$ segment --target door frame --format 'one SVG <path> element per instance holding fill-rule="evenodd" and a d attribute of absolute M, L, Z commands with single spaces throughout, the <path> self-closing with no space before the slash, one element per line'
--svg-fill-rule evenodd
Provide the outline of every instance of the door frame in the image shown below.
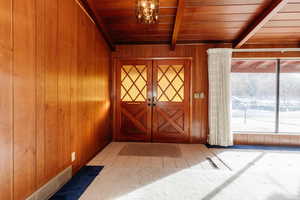
<path fill-rule="evenodd" d="M 189 94 L 189 126 L 188 135 L 189 139 L 185 142 L 188 143 L 192 143 L 192 130 L 193 112 L 192 114 L 193 108 L 193 77 L 192 75 L 194 70 L 193 69 L 194 62 L 193 61 L 193 57 L 112 57 L 112 66 L 111 73 L 112 77 L 111 82 L 112 83 L 111 90 L 112 110 L 111 109 L 112 119 L 112 140 L 115 141 L 123 141 L 118 138 L 117 121 L 117 89 L 117 72 L 118 72 L 117 68 L 119 65 L 121 61 L 136 61 L 141 60 L 146 61 L 165 60 L 188 60 L 190 69 L 189 71 L 190 75 Z"/>

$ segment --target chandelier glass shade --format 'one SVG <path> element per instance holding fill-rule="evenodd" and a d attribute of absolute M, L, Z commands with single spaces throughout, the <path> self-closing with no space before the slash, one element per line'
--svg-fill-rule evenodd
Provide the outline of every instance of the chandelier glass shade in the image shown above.
<path fill-rule="evenodd" d="M 137 4 L 136 15 L 138 22 L 138 23 L 145 24 L 153 24 L 158 22 L 159 14 L 159 0 L 137 0 Z"/>

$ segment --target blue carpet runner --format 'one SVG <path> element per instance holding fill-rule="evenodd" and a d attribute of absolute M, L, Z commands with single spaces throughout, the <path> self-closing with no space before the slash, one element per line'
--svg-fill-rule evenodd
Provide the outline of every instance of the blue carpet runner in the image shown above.
<path fill-rule="evenodd" d="M 78 200 L 80 197 L 91 183 L 92 183 L 95 178 L 100 172 L 104 167 L 105 166 L 85 166 L 79 170 L 61 189 L 52 196 L 49 200 Z"/>

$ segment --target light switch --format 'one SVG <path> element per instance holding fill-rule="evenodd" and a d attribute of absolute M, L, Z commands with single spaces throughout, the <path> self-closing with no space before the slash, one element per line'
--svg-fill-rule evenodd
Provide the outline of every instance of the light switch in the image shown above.
<path fill-rule="evenodd" d="M 203 93 L 204 92 L 200 93 L 200 99 L 204 99 L 205 98 L 205 94 Z"/>
<path fill-rule="evenodd" d="M 200 93 L 194 93 L 194 99 L 200 99 Z"/>
<path fill-rule="evenodd" d="M 194 99 L 204 99 L 205 98 L 205 94 L 202 92 L 198 93 L 194 93 Z"/>

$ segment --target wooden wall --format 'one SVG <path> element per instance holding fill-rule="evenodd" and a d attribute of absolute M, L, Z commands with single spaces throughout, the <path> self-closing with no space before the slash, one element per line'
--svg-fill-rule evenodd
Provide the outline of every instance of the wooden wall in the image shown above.
<path fill-rule="evenodd" d="M 118 58 L 147 58 L 186 57 L 192 57 L 193 60 L 192 65 L 192 84 L 191 89 L 192 93 L 197 92 L 204 92 L 206 97 L 203 99 L 192 99 L 191 130 L 190 129 L 191 138 L 190 143 L 206 143 L 207 139 L 208 129 L 208 81 L 207 56 L 206 52 L 208 48 L 227 47 L 232 45 L 216 44 L 204 44 L 202 45 L 177 45 L 175 51 L 170 51 L 170 45 L 123 45 L 117 46 L 116 50 L 113 54 L 114 62 Z"/>
<path fill-rule="evenodd" d="M 12 78 L 11 74 L 13 73 L 12 68 L 12 44 L 13 46 L 12 37 L 12 26 L 11 22 L 12 14 L 11 15 L 12 1 L 0 1 L 0 22 L 1 26 L 0 31 L 0 111 L 1 109 L 0 116 L 0 199 L 12 199 L 13 181 L 12 177 L 13 169 L 13 131 L 13 109 L 12 104 L 13 98 L 12 93 L 13 91 Z"/>
<path fill-rule="evenodd" d="M 110 51 L 99 34 L 95 26 L 73 0 L 1 0 L 0 5 L 0 132 L 0 199 L 11 200 L 19 200 L 24 199 L 53 177 L 67 167 L 73 165 L 74 170 L 78 170 L 84 164 L 111 140 L 110 123 Z M 71 163 L 71 152 L 76 152 L 76 161 Z"/>
<path fill-rule="evenodd" d="M 123 45 L 117 46 L 117 50 L 113 54 L 114 60 L 121 58 L 130 58 L 175 57 L 193 57 L 192 82 L 192 92 L 204 92 L 206 97 L 205 99 L 193 99 L 192 104 L 192 112 L 191 143 L 207 143 L 208 127 L 208 82 L 207 59 L 207 54 L 206 52 L 208 48 L 215 48 L 230 47 L 230 45 L 220 44 L 201 44 L 197 45 L 178 45 L 174 51 L 170 51 L 169 45 Z M 300 145 L 300 135 L 283 135 L 249 134 L 234 134 L 234 140 L 235 144 L 247 144 L 270 145 Z M 262 58 L 275 57 L 300 57 L 299 52 L 287 52 L 283 53 L 234 53 L 233 58 L 249 57 L 258 57 Z M 253 45 L 247 45 L 246 48 L 282 48 L 284 46 L 264 45 L 259 46 Z M 296 47 L 294 46 L 286 46 L 287 47 Z"/>

